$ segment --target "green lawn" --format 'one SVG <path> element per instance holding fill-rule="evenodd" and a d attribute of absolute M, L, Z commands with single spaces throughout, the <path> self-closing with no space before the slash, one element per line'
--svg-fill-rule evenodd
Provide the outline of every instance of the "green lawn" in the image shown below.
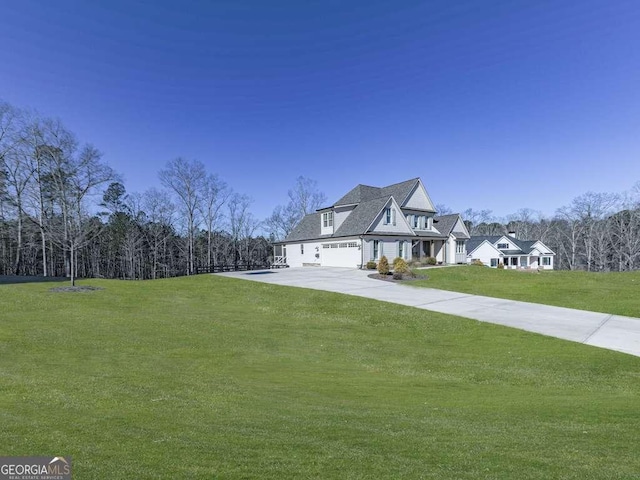
<path fill-rule="evenodd" d="M 446 268 L 433 268 L 422 271 L 428 275 L 429 279 L 411 282 L 412 285 L 531 302 L 634 317 L 640 317 L 640 271 L 599 273 L 576 271 L 549 271 L 538 273 L 526 271 L 504 270 L 473 266 L 462 266 Z"/>
<path fill-rule="evenodd" d="M 571 479 L 638 478 L 640 430 L 640 358 L 483 323 L 355 297 L 207 276 L 143 282 L 94 280 L 81 282 L 105 288 L 84 293 L 51 293 L 46 283 L 0 286 L 0 455 L 60 455 L 73 457 L 74 479 L 217 478 L 296 478 Z"/>

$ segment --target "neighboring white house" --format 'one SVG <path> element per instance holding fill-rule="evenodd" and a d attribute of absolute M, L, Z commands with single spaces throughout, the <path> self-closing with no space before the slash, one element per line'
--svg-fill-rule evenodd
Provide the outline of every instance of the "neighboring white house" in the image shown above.
<path fill-rule="evenodd" d="M 358 185 L 331 206 L 306 215 L 284 241 L 274 244 L 274 265 L 285 264 L 291 267 L 310 266 L 332 266 L 360 268 L 371 260 L 377 261 L 384 255 L 391 261 L 398 256 L 408 260 L 430 256 L 443 263 L 466 263 L 466 252 L 465 243 L 470 236 L 459 215 L 436 216 L 434 206 L 421 180 L 417 178 L 384 187 Z"/>
<path fill-rule="evenodd" d="M 539 240 L 520 240 L 512 235 L 503 235 L 501 236 L 472 236 L 467 244 L 468 253 L 467 257 L 470 264 L 473 260 L 480 260 L 485 265 L 496 268 L 501 262 L 507 269 L 528 268 L 553 269 L 555 253 Z"/>

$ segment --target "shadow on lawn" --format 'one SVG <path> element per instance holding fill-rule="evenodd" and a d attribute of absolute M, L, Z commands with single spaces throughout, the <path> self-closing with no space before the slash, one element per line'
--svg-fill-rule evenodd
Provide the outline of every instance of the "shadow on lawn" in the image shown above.
<path fill-rule="evenodd" d="M 54 277 L 32 276 L 1 275 L 0 276 L 0 285 L 5 284 L 35 283 L 42 282 L 69 282 L 69 279 L 65 277 Z"/>

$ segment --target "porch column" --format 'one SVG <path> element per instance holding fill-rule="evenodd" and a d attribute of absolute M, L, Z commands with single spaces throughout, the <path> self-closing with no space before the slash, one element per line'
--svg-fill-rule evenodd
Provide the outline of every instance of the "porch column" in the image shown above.
<path fill-rule="evenodd" d="M 435 247 L 434 242 L 432 239 L 430 242 L 430 257 L 435 257 Z"/>

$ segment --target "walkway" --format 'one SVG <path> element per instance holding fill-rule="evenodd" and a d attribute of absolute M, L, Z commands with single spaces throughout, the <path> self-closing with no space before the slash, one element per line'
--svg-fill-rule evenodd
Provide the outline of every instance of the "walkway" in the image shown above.
<path fill-rule="evenodd" d="M 308 267 L 271 270 L 220 273 L 219 275 L 274 284 L 322 290 L 364 297 L 468 318 L 511 327 L 630 354 L 640 357 L 640 319 L 530 303 L 453 292 L 382 281 L 368 278 L 371 271 L 328 267 Z"/>

